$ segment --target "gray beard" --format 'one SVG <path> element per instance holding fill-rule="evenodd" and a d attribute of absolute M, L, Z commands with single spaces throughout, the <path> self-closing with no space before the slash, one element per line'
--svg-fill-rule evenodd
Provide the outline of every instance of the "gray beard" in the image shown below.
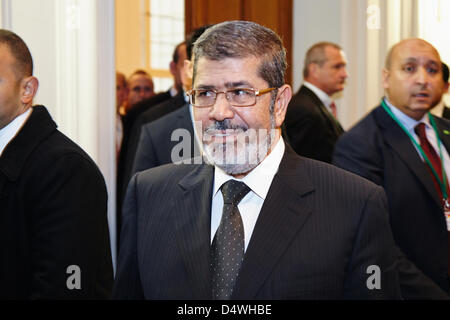
<path fill-rule="evenodd" d="M 204 158 L 207 163 L 218 167 L 228 174 L 233 175 L 248 173 L 260 164 L 269 153 L 276 134 L 274 115 L 271 112 L 271 130 L 261 129 L 257 130 L 253 129 L 244 130 L 240 129 L 234 129 L 239 132 L 235 141 L 226 141 L 223 143 L 210 143 L 203 141 Z M 203 136 L 207 136 L 206 129 Z"/>

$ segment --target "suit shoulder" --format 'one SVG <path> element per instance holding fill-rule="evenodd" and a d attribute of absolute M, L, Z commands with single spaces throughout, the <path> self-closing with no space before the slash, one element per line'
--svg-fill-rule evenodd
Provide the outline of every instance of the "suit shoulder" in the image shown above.
<path fill-rule="evenodd" d="M 56 130 L 41 142 L 30 156 L 29 162 L 36 163 L 43 170 L 45 165 L 54 166 L 59 161 L 63 161 L 68 168 L 75 163 L 82 163 L 84 168 L 88 169 L 100 176 L 102 176 L 96 164 L 86 152 L 79 146 L 69 138 L 59 131 Z"/>
<path fill-rule="evenodd" d="M 155 167 L 139 172 L 135 175 L 136 179 L 136 183 L 139 185 L 145 185 L 150 184 L 154 185 L 167 184 L 167 183 L 172 184 L 176 181 L 179 181 L 180 179 L 199 167 L 201 165 L 195 164 L 178 164 L 170 163 Z"/>
<path fill-rule="evenodd" d="M 371 181 L 353 173 L 340 168 L 334 165 L 312 159 L 302 158 L 303 164 L 307 169 L 310 179 L 315 182 L 316 185 L 330 186 L 334 186 L 335 192 L 340 193 L 344 195 L 348 195 L 349 189 L 353 190 L 352 193 L 366 193 L 381 188 Z"/>
<path fill-rule="evenodd" d="M 352 127 L 342 135 L 340 137 L 338 140 L 338 143 L 344 141 L 364 141 L 377 134 L 378 130 L 379 132 L 377 121 L 373 110 L 359 121 Z"/>

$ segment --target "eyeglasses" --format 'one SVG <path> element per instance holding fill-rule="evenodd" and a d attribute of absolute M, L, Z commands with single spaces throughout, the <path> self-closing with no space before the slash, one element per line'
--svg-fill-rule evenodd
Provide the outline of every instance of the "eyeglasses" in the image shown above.
<path fill-rule="evenodd" d="M 233 106 L 240 107 L 251 106 L 256 104 L 256 97 L 272 91 L 278 89 L 274 87 L 275 88 L 270 88 L 259 90 L 248 88 L 235 88 L 224 91 L 219 91 L 211 89 L 194 89 L 187 92 L 190 102 L 193 106 L 201 108 L 204 107 L 210 107 L 214 105 L 217 99 L 218 94 L 223 93 L 225 94 L 226 98 Z"/>

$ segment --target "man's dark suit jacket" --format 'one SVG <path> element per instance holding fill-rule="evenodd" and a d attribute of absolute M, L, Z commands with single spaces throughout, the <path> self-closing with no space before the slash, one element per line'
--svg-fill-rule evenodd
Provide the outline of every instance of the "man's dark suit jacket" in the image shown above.
<path fill-rule="evenodd" d="M 449 119 L 450 121 L 450 108 L 446 106 L 444 106 L 443 111 L 442 117 L 446 119 Z"/>
<path fill-rule="evenodd" d="M 185 104 L 184 95 L 182 91 L 179 94 L 156 105 L 141 113 L 135 120 L 131 128 L 129 128 L 126 139 L 124 133 L 124 139 L 119 157 L 117 193 L 117 213 L 116 217 L 117 229 L 117 235 L 120 235 L 121 221 L 121 211 L 123 200 L 125 196 L 129 180 L 131 179 L 133 166 L 140 137 L 141 127 L 145 124 L 153 121 L 181 107 Z M 116 238 L 119 242 L 119 237 Z"/>
<path fill-rule="evenodd" d="M 199 157 L 201 156 L 200 149 L 194 134 L 193 126 L 189 110 L 189 105 L 185 104 L 183 107 L 155 121 L 145 124 L 142 128 L 140 141 L 138 147 L 132 172 L 132 176 L 137 172 L 173 162 L 181 161 Z M 176 158 L 172 159 L 172 152 L 174 152 Z M 175 132 L 174 140 L 172 142 L 172 136 Z M 182 132 L 175 131 L 182 129 Z"/>
<path fill-rule="evenodd" d="M 0 159 L 0 299 L 17 299 L 92 299 L 109 298 L 112 288 L 113 278 L 107 218 L 107 193 L 104 179 L 96 165 L 83 150 L 56 129 L 56 125 L 44 106 L 36 106 L 22 128 L 5 149 Z M 68 279 L 74 272 L 66 269 L 72 265 L 79 266 L 81 273 L 81 290 L 69 290 L 66 282 L 74 284 L 74 278 Z"/>
<path fill-rule="evenodd" d="M 407 135 L 386 112 L 380 105 L 339 139 L 336 145 L 333 159 L 333 163 L 340 167 L 355 173 L 376 183 L 385 189 L 388 201 L 391 226 L 396 243 L 410 261 L 444 290 L 450 293 L 447 280 L 449 247 L 446 223 L 441 203 L 433 184 L 432 179 L 427 169 Z M 402 285 L 407 285 L 402 290 L 406 297 L 417 298 L 435 298 L 440 296 L 435 294 L 434 285 L 428 279 L 402 278 L 402 271 L 400 274 Z M 443 130 L 450 130 L 450 121 L 435 117 L 436 123 L 439 129 L 439 135 L 446 149 L 450 152 L 450 136 L 444 134 Z"/>
<path fill-rule="evenodd" d="M 123 190 L 126 189 L 129 179 L 129 173 L 131 169 L 131 165 L 127 165 L 128 150 L 132 132 L 132 128 L 138 117 L 143 113 L 149 110 L 151 110 L 159 104 L 171 98 L 170 90 L 159 93 L 152 97 L 138 103 L 132 108 L 127 113 L 122 119 L 123 129 L 123 136 L 118 158 L 117 169 L 117 206 L 120 207 L 122 198 Z"/>
<path fill-rule="evenodd" d="M 394 263 L 393 241 L 389 225 L 385 197 L 382 188 L 356 176 L 324 163 L 299 157 L 288 146 L 278 171 L 274 177 L 248 246 L 233 294 L 231 299 L 288 299 L 397 298 L 399 294 L 398 281 Z M 169 164 L 138 173 L 131 180 L 126 199 L 117 274 L 113 296 L 118 299 L 211 299 L 210 268 L 210 223 L 214 168 L 209 165 L 179 165 Z M 370 275 L 366 269 L 372 265 L 379 266 L 381 271 L 381 289 L 369 290 L 367 284 Z"/>
<path fill-rule="evenodd" d="M 288 106 L 284 126 L 289 142 L 292 147 L 299 155 L 329 163 L 331 163 L 332 155 L 334 146 L 339 136 L 344 132 L 340 124 L 326 108 L 316 94 L 304 85 L 298 91 L 292 98 Z"/>
<path fill-rule="evenodd" d="M 135 123 L 133 126 L 129 142 L 128 152 L 126 162 L 126 183 L 130 180 L 133 174 L 133 165 L 135 161 L 138 146 L 140 141 L 141 133 L 143 126 L 159 119 L 170 113 L 174 112 L 186 104 L 183 93 L 179 93 L 179 94 L 172 98 L 166 101 L 143 113 L 137 118 Z M 126 190 L 126 185 L 124 185 L 123 196 L 125 196 Z"/>

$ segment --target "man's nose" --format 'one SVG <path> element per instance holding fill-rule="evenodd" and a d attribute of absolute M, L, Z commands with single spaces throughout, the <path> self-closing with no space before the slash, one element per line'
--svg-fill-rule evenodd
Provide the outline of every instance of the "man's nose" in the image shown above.
<path fill-rule="evenodd" d="M 234 117 L 234 112 L 233 108 L 227 99 L 226 94 L 222 92 L 221 93 L 217 93 L 216 100 L 213 106 L 211 106 L 210 115 L 211 118 L 218 121 L 222 121 L 226 119 L 229 119 Z"/>
<path fill-rule="evenodd" d="M 423 85 L 427 84 L 429 82 L 430 78 L 430 76 L 425 67 L 420 67 L 417 69 L 416 76 L 416 83 Z"/>
<path fill-rule="evenodd" d="M 347 79 L 349 76 L 349 74 L 346 68 L 344 67 L 342 70 L 341 74 L 344 79 Z"/>

